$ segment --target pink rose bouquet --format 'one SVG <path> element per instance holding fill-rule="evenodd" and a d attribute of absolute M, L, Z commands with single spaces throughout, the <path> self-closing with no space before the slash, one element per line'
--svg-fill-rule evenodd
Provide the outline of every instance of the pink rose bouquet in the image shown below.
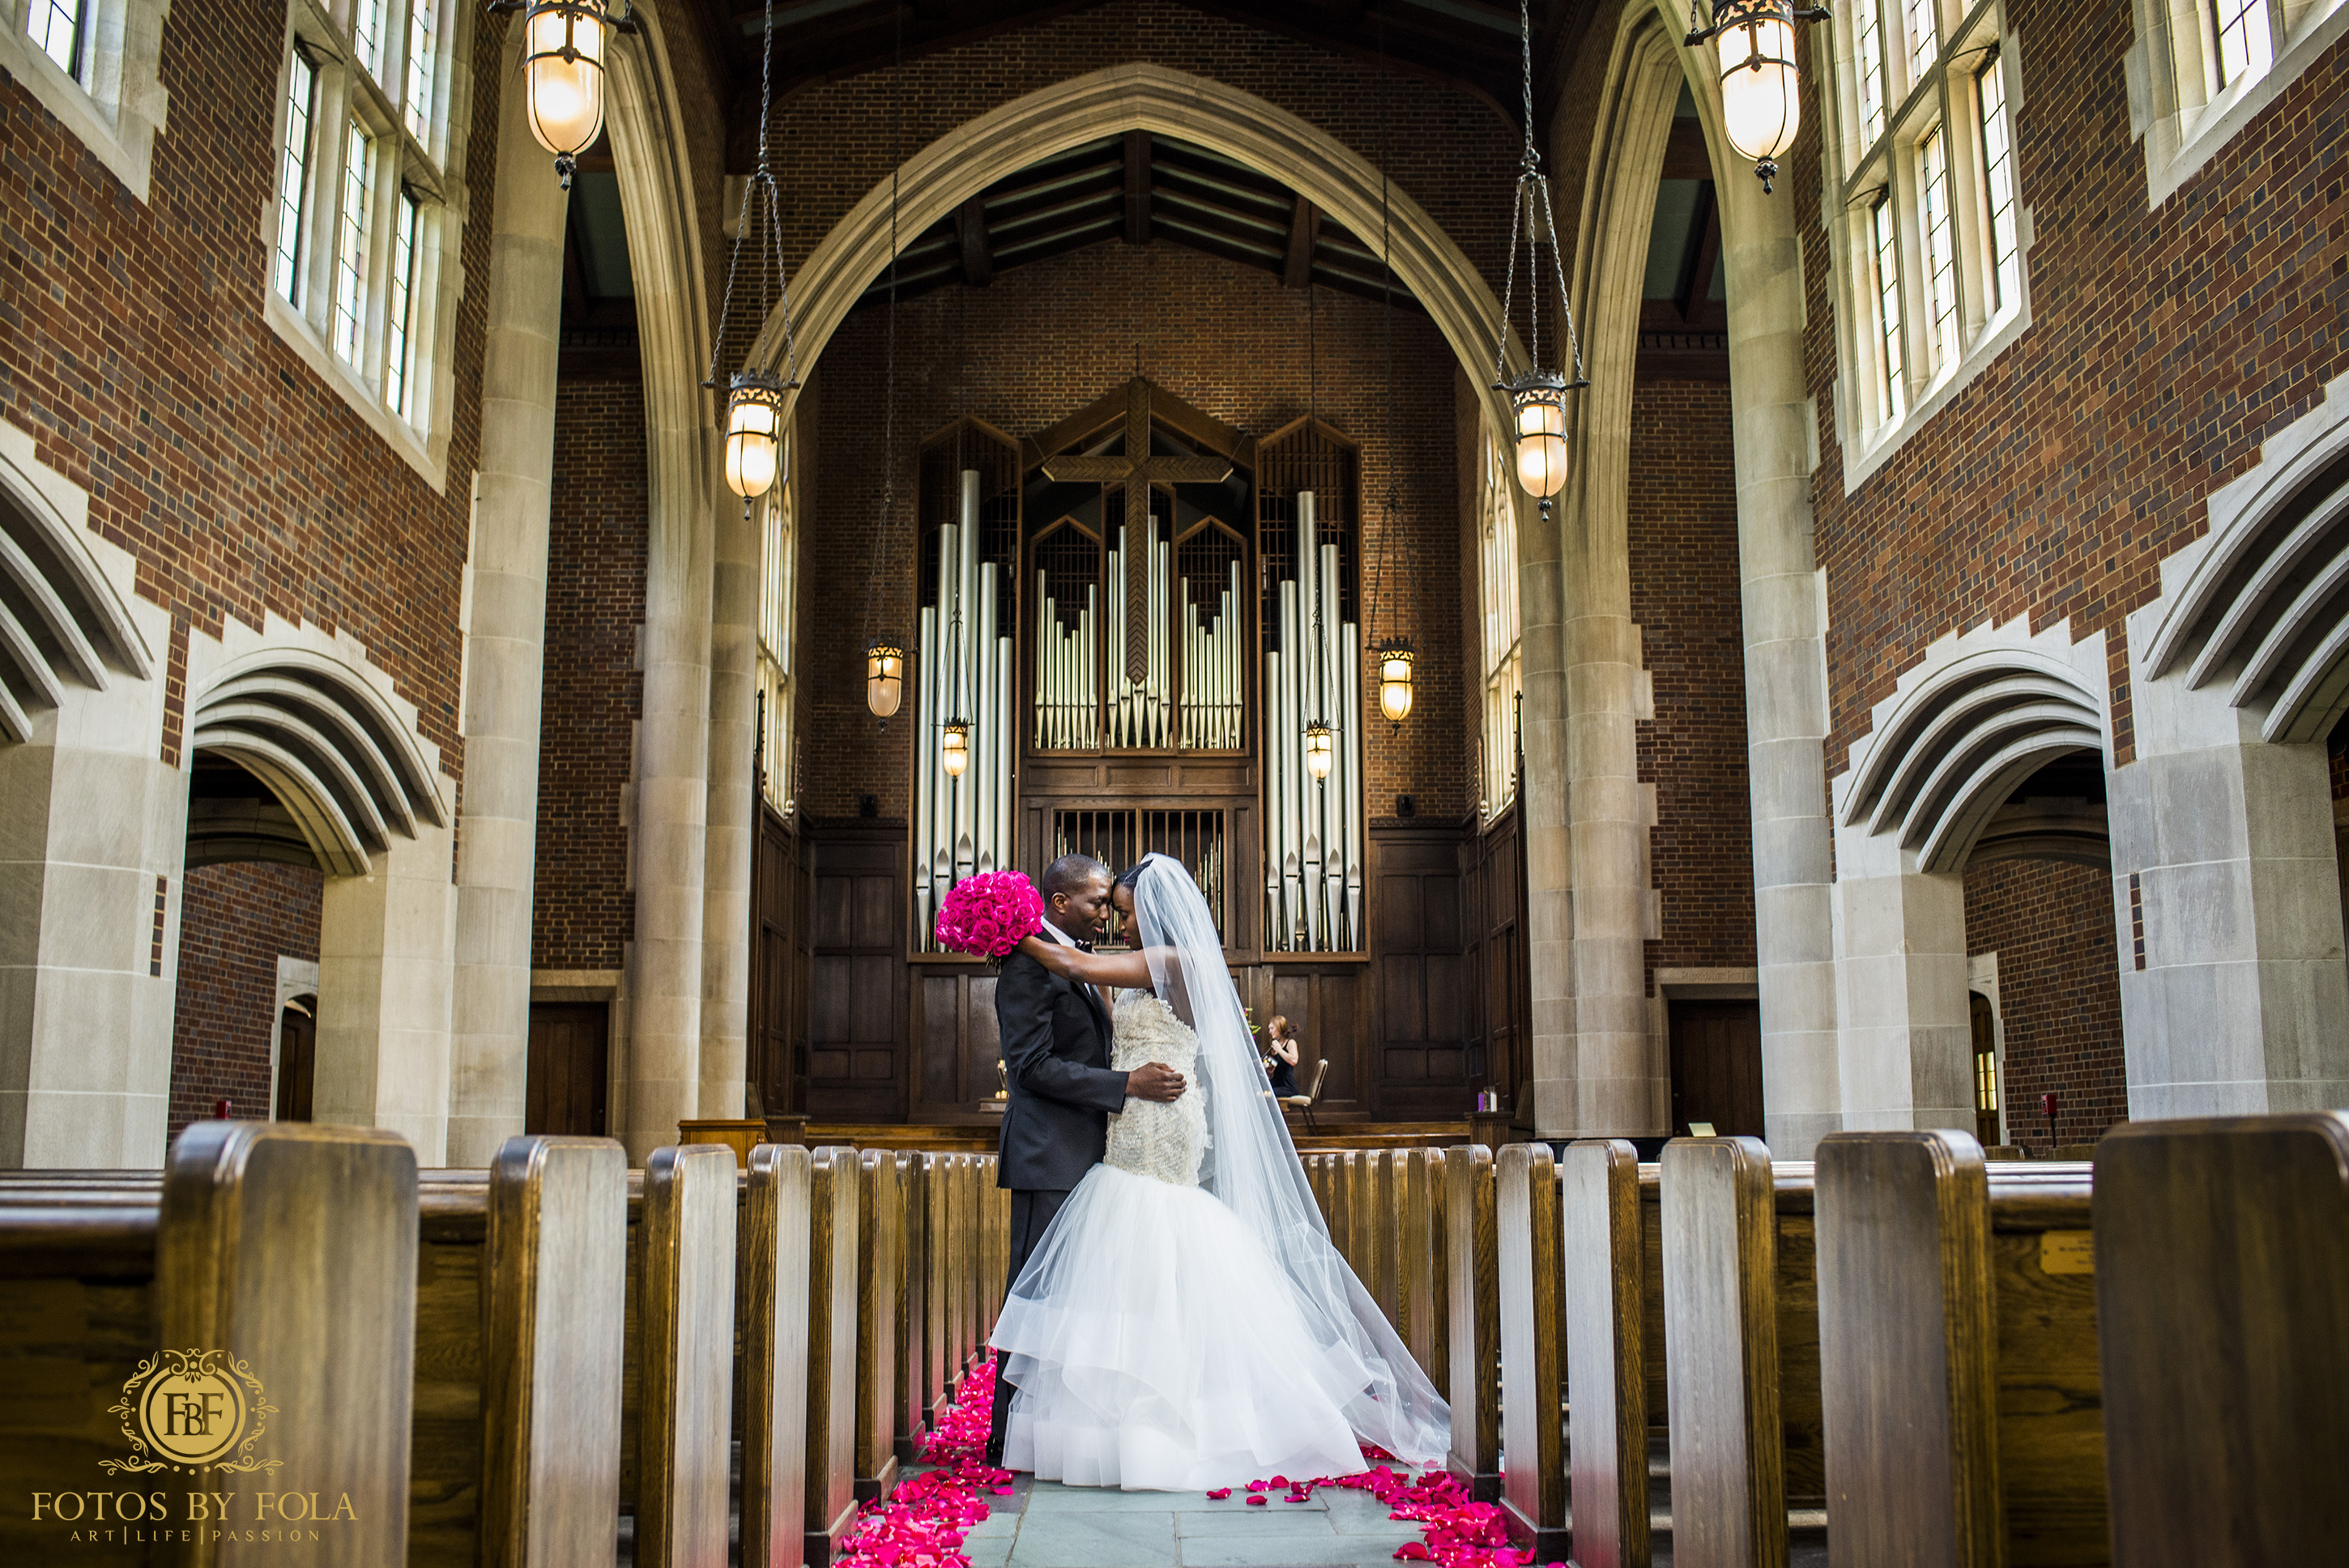
<path fill-rule="evenodd" d="M 974 874 L 955 884 L 943 901 L 935 926 L 936 936 L 942 946 L 975 956 L 999 960 L 1009 954 L 1023 938 L 1041 929 L 1044 909 L 1040 894 L 1025 874 L 1016 871 Z"/>

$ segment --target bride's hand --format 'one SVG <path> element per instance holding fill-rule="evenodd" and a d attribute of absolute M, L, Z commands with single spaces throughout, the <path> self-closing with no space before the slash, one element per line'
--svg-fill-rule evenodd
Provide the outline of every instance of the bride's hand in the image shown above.
<path fill-rule="evenodd" d="M 1069 976 L 1072 972 L 1070 961 L 1075 950 L 1045 940 L 1039 934 L 1032 934 L 1022 939 L 1017 950 L 1034 959 L 1055 975 Z"/>

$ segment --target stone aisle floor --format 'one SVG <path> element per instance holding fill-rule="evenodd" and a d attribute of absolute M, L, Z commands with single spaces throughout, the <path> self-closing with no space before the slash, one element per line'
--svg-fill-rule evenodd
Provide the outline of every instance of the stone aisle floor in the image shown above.
<path fill-rule="evenodd" d="M 1128 1492 L 1067 1487 L 1021 1476 L 1013 1497 L 990 1497 L 991 1516 L 967 1536 L 964 1548 L 974 1568 L 1392 1568 L 1395 1548 L 1422 1538 L 1419 1525 L 1390 1521 L 1386 1506 L 1363 1491 L 1319 1488 L 1306 1503 L 1285 1503 L 1276 1496 L 1263 1508 L 1247 1507 L 1240 1492 L 1223 1501 L 1209 1501 L 1203 1493 Z"/>

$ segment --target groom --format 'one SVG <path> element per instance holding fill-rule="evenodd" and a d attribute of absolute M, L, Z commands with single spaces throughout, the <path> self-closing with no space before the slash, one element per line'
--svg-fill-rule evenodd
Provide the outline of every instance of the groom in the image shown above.
<path fill-rule="evenodd" d="M 1172 1103 L 1186 1087 L 1183 1075 L 1154 1062 L 1124 1073 L 1111 1069 L 1112 1020 L 1095 988 L 1052 974 L 1026 954 L 1015 951 L 1005 962 L 996 985 L 996 1004 L 1009 1098 L 999 1146 L 999 1185 L 1011 1191 L 1008 1294 L 1035 1246 L 1076 1185 L 1104 1155 L 1108 1115 L 1122 1110 L 1127 1097 Z M 1101 934 L 1111 907 L 1112 880 L 1108 868 L 1088 855 L 1066 855 L 1046 868 L 1040 890 L 1047 904 L 1041 938 L 1088 951 Z M 1013 1386 L 999 1373 L 987 1450 L 988 1463 L 1000 1465 Z"/>

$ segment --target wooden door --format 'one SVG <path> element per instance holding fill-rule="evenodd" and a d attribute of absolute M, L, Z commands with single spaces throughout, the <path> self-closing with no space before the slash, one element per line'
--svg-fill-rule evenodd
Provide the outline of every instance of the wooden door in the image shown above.
<path fill-rule="evenodd" d="M 281 1014 L 277 1080 L 274 1116 L 277 1120 L 306 1122 L 312 1120 L 316 1050 L 316 1028 L 314 1016 L 290 1005 Z"/>
<path fill-rule="evenodd" d="M 1995 1013 L 1989 1000 L 1982 994 L 1970 992 L 1970 1019 L 1974 1057 L 1974 1077 L 1978 1140 L 1987 1149 L 2000 1143 L 1999 1130 L 2000 1083 L 1996 1050 Z"/>
<path fill-rule="evenodd" d="M 533 1004 L 530 1014 L 524 1133 L 606 1135 L 606 1099 L 608 1074 L 608 1003 Z"/>
<path fill-rule="evenodd" d="M 1674 1135 L 1688 1133 L 1692 1123 L 1709 1123 L 1717 1136 L 1764 1136 L 1758 1000 L 1673 1002 L 1670 1005 L 1671 1067 Z"/>

